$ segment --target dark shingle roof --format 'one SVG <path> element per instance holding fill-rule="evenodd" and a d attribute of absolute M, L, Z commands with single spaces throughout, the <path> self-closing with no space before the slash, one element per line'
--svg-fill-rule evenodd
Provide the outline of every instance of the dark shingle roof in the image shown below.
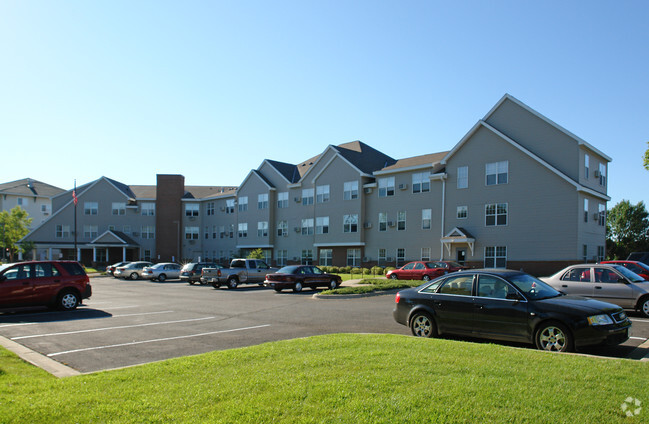
<path fill-rule="evenodd" d="M 287 180 L 291 183 L 296 183 L 299 179 L 300 175 L 298 171 L 298 167 L 295 165 L 287 163 L 271 160 L 266 161 L 274 168 Z"/>
<path fill-rule="evenodd" d="M 39 196 L 52 197 L 65 192 L 65 190 L 30 178 L 25 178 L 23 179 L 0 184 L 0 193 L 7 194 L 12 194 L 22 196 Z"/>
<path fill-rule="evenodd" d="M 440 162 L 449 152 L 441 152 L 437 153 L 423 155 L 407 158 L 397 160 L 394 164 L 383 168 L 381 171 L 397 170 L 397 169 L 413 167 L 421 165 L 432 165 L 435 169 L 435 171 L 442 168 L 441 166 L 437 166 Z"/>
<path fill-rule="evenodd" d="M 349 142 L 334 147 L 344 158 L 364 173 L 371 174 L 375 171 L 380 170 L 388 166 L 395 164 L 396 160 L 385 154 L 359 141 Z"/>

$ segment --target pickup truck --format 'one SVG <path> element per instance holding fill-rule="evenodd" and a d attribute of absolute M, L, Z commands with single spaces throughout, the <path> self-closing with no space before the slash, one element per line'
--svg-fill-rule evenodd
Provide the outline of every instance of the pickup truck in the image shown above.
<path fill-rule="evenodd" d="M 222 285 L 226 285 L 230 289 L 234 289 L 240 284 L 256 284 L 263 285 L 266 275 L 277 271 L 279 269 L 269 267 L 264 261 L 256 259 L 233 259 L 230 264 L 230 268 L 202 268 L 201 282 L 205 284 L 212 284 L 213 288 L 218 288 Z"/>

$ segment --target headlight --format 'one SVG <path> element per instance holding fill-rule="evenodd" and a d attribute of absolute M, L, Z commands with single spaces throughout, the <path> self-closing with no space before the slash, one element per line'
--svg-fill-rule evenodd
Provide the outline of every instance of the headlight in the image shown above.
<path fill-rule="evenodd" d="M 613 322 L 611 318 L 607 315 L 605 314 L 601 314 L 603 315 L 599 315 L 591 316 L 587 318 L 589 325 L 593 326 L 604 325 L 608 325 L 613 324 Z"/>

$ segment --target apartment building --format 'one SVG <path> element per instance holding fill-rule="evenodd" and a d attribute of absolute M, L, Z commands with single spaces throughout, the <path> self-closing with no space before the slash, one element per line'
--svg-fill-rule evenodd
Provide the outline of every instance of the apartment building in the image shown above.
<path fill-rule="evenodd" d="M 224 263 L 255 248 L 263 249 L 268 262 L 277 265 L 308 263 L 343 266 L 401 265 L 410 260 L 452 259 L 476 267 L 505 267 L 546 274 L 570 263 L 602 259 L 605 252 L 605 218 L 607 197 L 607 168 L 610 157 L 511 96 L 506 95 L 450 150 L 397 160 L 359 141 L 326 147 L 322 153 L 297 165 L 268 159 L 250 172 L 238 187 L 207 187 L 185 186 L 181 175 L 158 175 L 157 186 L 130 186 L 104 177 L 77 189 L 77 249 L 72 244 L 73 199 L 68 191 L 55 198 L 53 215 L 25 238 L 36 243 L 39 255 L 46 257 L 76 257 L 85 262 L 101 263 L 129 259 L 173 260 L 208 259 Z"/>
<path fill-rule="evenodd" d="M 32 220 L 31 227 L 33 228 L 40 224 L 48 218 L 52 211 L 52 198 L 65 190 L 30 178 L 26 178 L 18 180 L 0 184 L 0 210 L 5 211 L 9 211 L 15 207 L 18 206 L 25 210 Z"/>

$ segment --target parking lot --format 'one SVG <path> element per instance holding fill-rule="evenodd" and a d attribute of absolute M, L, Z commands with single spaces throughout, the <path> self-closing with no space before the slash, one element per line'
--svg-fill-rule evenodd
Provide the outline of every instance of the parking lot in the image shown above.
<path fill-rule="evenodd" d="M 236 348 L 279 340 L 340 332 L 410 334 L 407 328 L 396 323 L 392 317 L 394 295 L 355 298 L 313 299 L 314 291 L 306 290 L 299 294 L 288 292 L 279 293 L 257 286 L 244 286 L 234 290 L 220 289 L 171 281 L 163 283 L 119 280 L 109 277 L 93 277 L 91 281 L 94 295 L 75 311 L 65 312 L 35 309 L 0 313 L 0 336 L 26 347 L 81 372 L 92 372 L 219 350 Z M 589 349 L 586 353 L 597 355 L 640 359 L 649 353 L 649 348 L 637 348 L 649 339 L 649 320 L 632 313 L 633 326 L 630 340 L 621 346 Z"/>

